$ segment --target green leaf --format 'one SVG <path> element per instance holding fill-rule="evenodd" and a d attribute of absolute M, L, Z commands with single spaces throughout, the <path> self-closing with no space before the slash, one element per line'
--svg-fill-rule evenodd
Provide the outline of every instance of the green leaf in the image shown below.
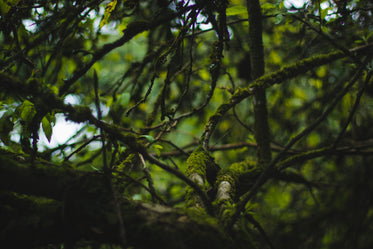
<path fill-rule="evenodd" d="M 275 21 L 276 26 L 277 25 L 281 23 L 284 19 L 284 16 L 282 14 L 278 14 L 277 16 L 276 14 Z"/>
<path fill-rule="evenodd" d="M 27 100 L 25 100 L 20 108 L 20 113 L 21 119 L 27 123 L 29 123 L 36 113 L 36 111 L 33 103 Z"/>
<path fill-rule="evenodd" d="M 99 27 L 100 29 L 105 25 L 107 24 L 109 17 L 110 19 L 111 14 L 115 8 L 117 3 L 117 0 L 114 0 L 112 1 L 106 6 L 104 16 L 100 22 Z"/>
<path fill-rule="evenodd" d="M 5 16 L 13 6 L 18 5 L 16 4 L 20 1 L 18 0 L 4 0 L 6 1 L 1 1 L 0 4 L 0 9 L 2 16 Z"/>
<path fill-rule="evenodd" d="M 47 117 L 48 116 L 44 116 L 42 120 L 42 126 L 44 133 L 48 140 L 48 142 L 50 142 L 52 134 L 52 125 L 50 121 Z"/>
<path fill-rule="evenodd" d="M 153 139 L 155 138 L 149 135 L 141 135 L 140 138 L 146 138 L 150 143 L 154 142 L 155 139 Z"/>
<path fill-rule="evenodd" d="M 239 6 L 233 6 L 226 9 L 226 15 L 229 16 L 244 14 L 247 14 L 247 9 L 246 7 L 242 5 L 237 5 Z"/>
<path fill-rule="evenodd" d="M 97 168 L 92 165 L 90 165 L 91 169 L 94 171 L 98 171 L 101 170 Z"/>

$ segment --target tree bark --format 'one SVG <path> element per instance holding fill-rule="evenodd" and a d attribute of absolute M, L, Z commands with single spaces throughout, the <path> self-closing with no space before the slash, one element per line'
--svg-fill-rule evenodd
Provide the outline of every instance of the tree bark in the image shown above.
<path fill-rule="evenodd" d="M 254 80 L 264 75 L 265 64 L 264 61 L 264 53 L 262 37 L 262 13 L 259 1 L 257 0 L 247 0 L 247 7 L 249 18 L 249 37 L 250 57 L 251 75 Z M 258 162 L 261 164 L 265 164 L 269 163 L 271 159 L 270 140 L 270 130 L 268 122 L 267 102 L 266 97 L 265 88 L 259 87 L 254 94 L 254 106 L 255 128 L 255 138 L 258 145 L 257 150 Z"/>

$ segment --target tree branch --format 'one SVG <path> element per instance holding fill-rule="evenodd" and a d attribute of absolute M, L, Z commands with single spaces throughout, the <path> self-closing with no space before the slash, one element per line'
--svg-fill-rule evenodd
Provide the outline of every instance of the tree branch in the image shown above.
<path fill-rule="evenodd" d="M 228 101 L 220 105 L 214 114 L 209 119 L 201 136 L 201 140 L 209 139 L 213 132 L 216 126 L 221 120 L 225 113 L 243 100 L 255 94 L 258 88 L 268 88 L 275 84 L 279 84 L 285 81 L 307 72 L 312 69 L 332 62 L 339 59 L 346 57 L 346 54 L 340 51 L 336 51 L 328 54 L 322 54 L 301 60 L 291 65 L 283 67 L 283 68 L 275 72 L 263 76 L 257 79 L 246 88 L 238 88 Z M 348 50 L 351 52 L 359 54 L 370 53 L 373 47 L 373 43 Z"/>
<path fill-rule="evenodd" d="M 51 243 L 65 243 L 66 235 L 73 240 L 85 239 L 102 243 L 108 243 L 121 244 L 121 237 L 118 227 L 119 219 L 117 215 L 116 204 L 118 204 L 126 227 L 126 234 L 129 245 L 136 245 L 136 248 L 207 248 L 211 246 L 215 248 L 230 248 L 231 241 L 220 229 L 218 223 L 206 214 L 198 213 L 191 210 L 187 211 L 148 203 L 135 202 L 123 199 L 119 203 L 115 203 L 105 184 L 105 176 L 103 172 L 80 172 L 67 165 L 59 166 L 40 160 L 35 161 L 35 167 L 31 168 L 27 159 L 20 155 L 0 150 L 0 203 L 7 203 L 7 208 L 0 204 L 0 215 L 2 227 L 0 234 L 0 239 L 3 244 L 10 244 L 14 247 L 25 247 L 43 245 Z M 14 191 L 20 194 L 16 194 L 7 191 Z"/>

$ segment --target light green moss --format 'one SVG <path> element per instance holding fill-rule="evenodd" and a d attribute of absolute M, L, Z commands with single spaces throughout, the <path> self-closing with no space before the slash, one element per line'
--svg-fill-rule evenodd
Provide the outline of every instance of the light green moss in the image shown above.
<path fill-rule="evenodd" d="M 244 175 L 251 174 L 249 173 L 256 169 L 256 162 L 251 160 L 246 160 L 241 162 L 231 164 L 229 167 L 219 172 L 217 180 L 217 182 L 218 186 L 220 182 L 224 181 L 228 181 L 231 185 L 232 188 L 231 193 L 231 197 L 234 198 L 236 194 L 238 185 L 240 182 L 240 177 Z"/>
<path fill-rule="evenodd" d="M 205 183 L 206 179 L 211 186 L 215 183 L 216 175 L 219 169 L 219 168 L 215 162 L 213 157 L 201 146 L 200 146 L 194 150 L 187 160 L 186 166 L 186 175 L 189 177 L 195 174 L 199 175 L 203 180 L 203 185 L 199 187 L 205 190 L 207 189 L 207 185 Z M 192 188 L 188 187 L 187 186 L 185 199 L 188 207 L 203 207 L 203 203 L 199 196 L 195 192 Z"/>
<path fill-rule="evenodd" d="M 283 82 L 285 80 L 290 79 L 296 76 L 304 73 L 308 71 L 313 68 L 329 63 L 337 59 L 344 57 L 344 53 L 340 51 L 332 52 L 328 54 L 323 54 L 304 59 L 297 62 L 288 66 L 286 66 L 279 70 L 273 73 L 263 76 L 258 79 L 252 84 L 251 83 L 250 87 L 258 88 L 267 88 L 274 84 Z"/>
<path fill-rule="evenodd" d="M 204 212 L 205 209 L 202 207 L 204 207 L 203 202 L 201 199 L 195 192 L 190 186 L 186 187 L 186 192 L 185 197 L 186 203 L 186 207 L 192 207 L 197 210 L 199 210 L 202 212 Z"/>
<path fill-rule="evenodd" d="M 189 176 L 194 173 L 195 173 L 201 176 L 204 180 L 205 182 L 206 178 L 206 173 L 209 166 L 214 160 L 214 158 L 210 156 L 208 152 L 203 149 L 202 146 L 200 146 L 194 150 L 187 160 L 186 166 L 186 175 Z"/>

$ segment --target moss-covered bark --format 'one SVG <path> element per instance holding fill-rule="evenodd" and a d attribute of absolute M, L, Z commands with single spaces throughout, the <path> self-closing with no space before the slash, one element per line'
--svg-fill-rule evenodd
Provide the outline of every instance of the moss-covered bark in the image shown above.
<path fill-rule="evenodd" d="M 6 203 L 0 206 L 2 228 L 0 234 L 2 245 L 13 246 L 8 248 L 31 248 L 51 244 L 74 244 L 84 240 L 96 243 L 120 244 L 119 226 L 115 212 L 111 211 L 110 204 L 100 202 L 100 196 L 96 196 L 98 200 L 92 198 L 88 199 L 84 196 L 77 196 L 68 204 L 59 201 L 27 196 L 3 191 L 0 195 L 1 203 Z M 180 248 L 184 249 L 193 248 L 233 248 L 234 244 L 219 226 L 216 220 L 189 210 L 174 209 L 159 205 L 123 200 L 121 205 L 128 243 L 136 248 Z"/>
<path fill-rule="evenodd" d="M 214 187 L 215 182 L 217 173 L 220 169 L 218 165 L 215 162 L 213 157 L 200 145 L 198 148 L 194 150 L 187 160 L 186 175 L 193 181 L 200 186 L 202 190 L 206 191 L 210 188 Z M 209 201 L 202 200 L 200 195 L 194 191 L 191 187 L 187 187 L 186 194 L 187 205 L 190 207 L 200 207 L 206 208 L 209 213 L 212 214 L 212 207 Z M 209 187 L 206 183 L 206 179 L 209 184 Z"/>
<path fill-rule="evenodd" d="M 104 176 L 101 172 L 87 174 L 74 170 L 68 166 L 58 166 L 42 161 L 37 160 L 33 168 L 29 166 L 28 159 L 12 153 L 1 151 L 0 156 L 0 215 L 2 227 L 0 234 L 1 245 L 11 245 L 15 248 L 27 248 L 52 244 L 66 243 L 71 244 L 84 239 L 96 243 L 103 243 L 120 244 L 119 222 L 112 195 L 105 185 Z M 219 225 L 217 220 L 206 214 L 190 210 L 177 209 L 148 203 L 136 202 L 122 199 L 120 205 L 123 221 L 125 227 L 128 244 L 140 248 L 234 248 L 235 245 Z"/>

